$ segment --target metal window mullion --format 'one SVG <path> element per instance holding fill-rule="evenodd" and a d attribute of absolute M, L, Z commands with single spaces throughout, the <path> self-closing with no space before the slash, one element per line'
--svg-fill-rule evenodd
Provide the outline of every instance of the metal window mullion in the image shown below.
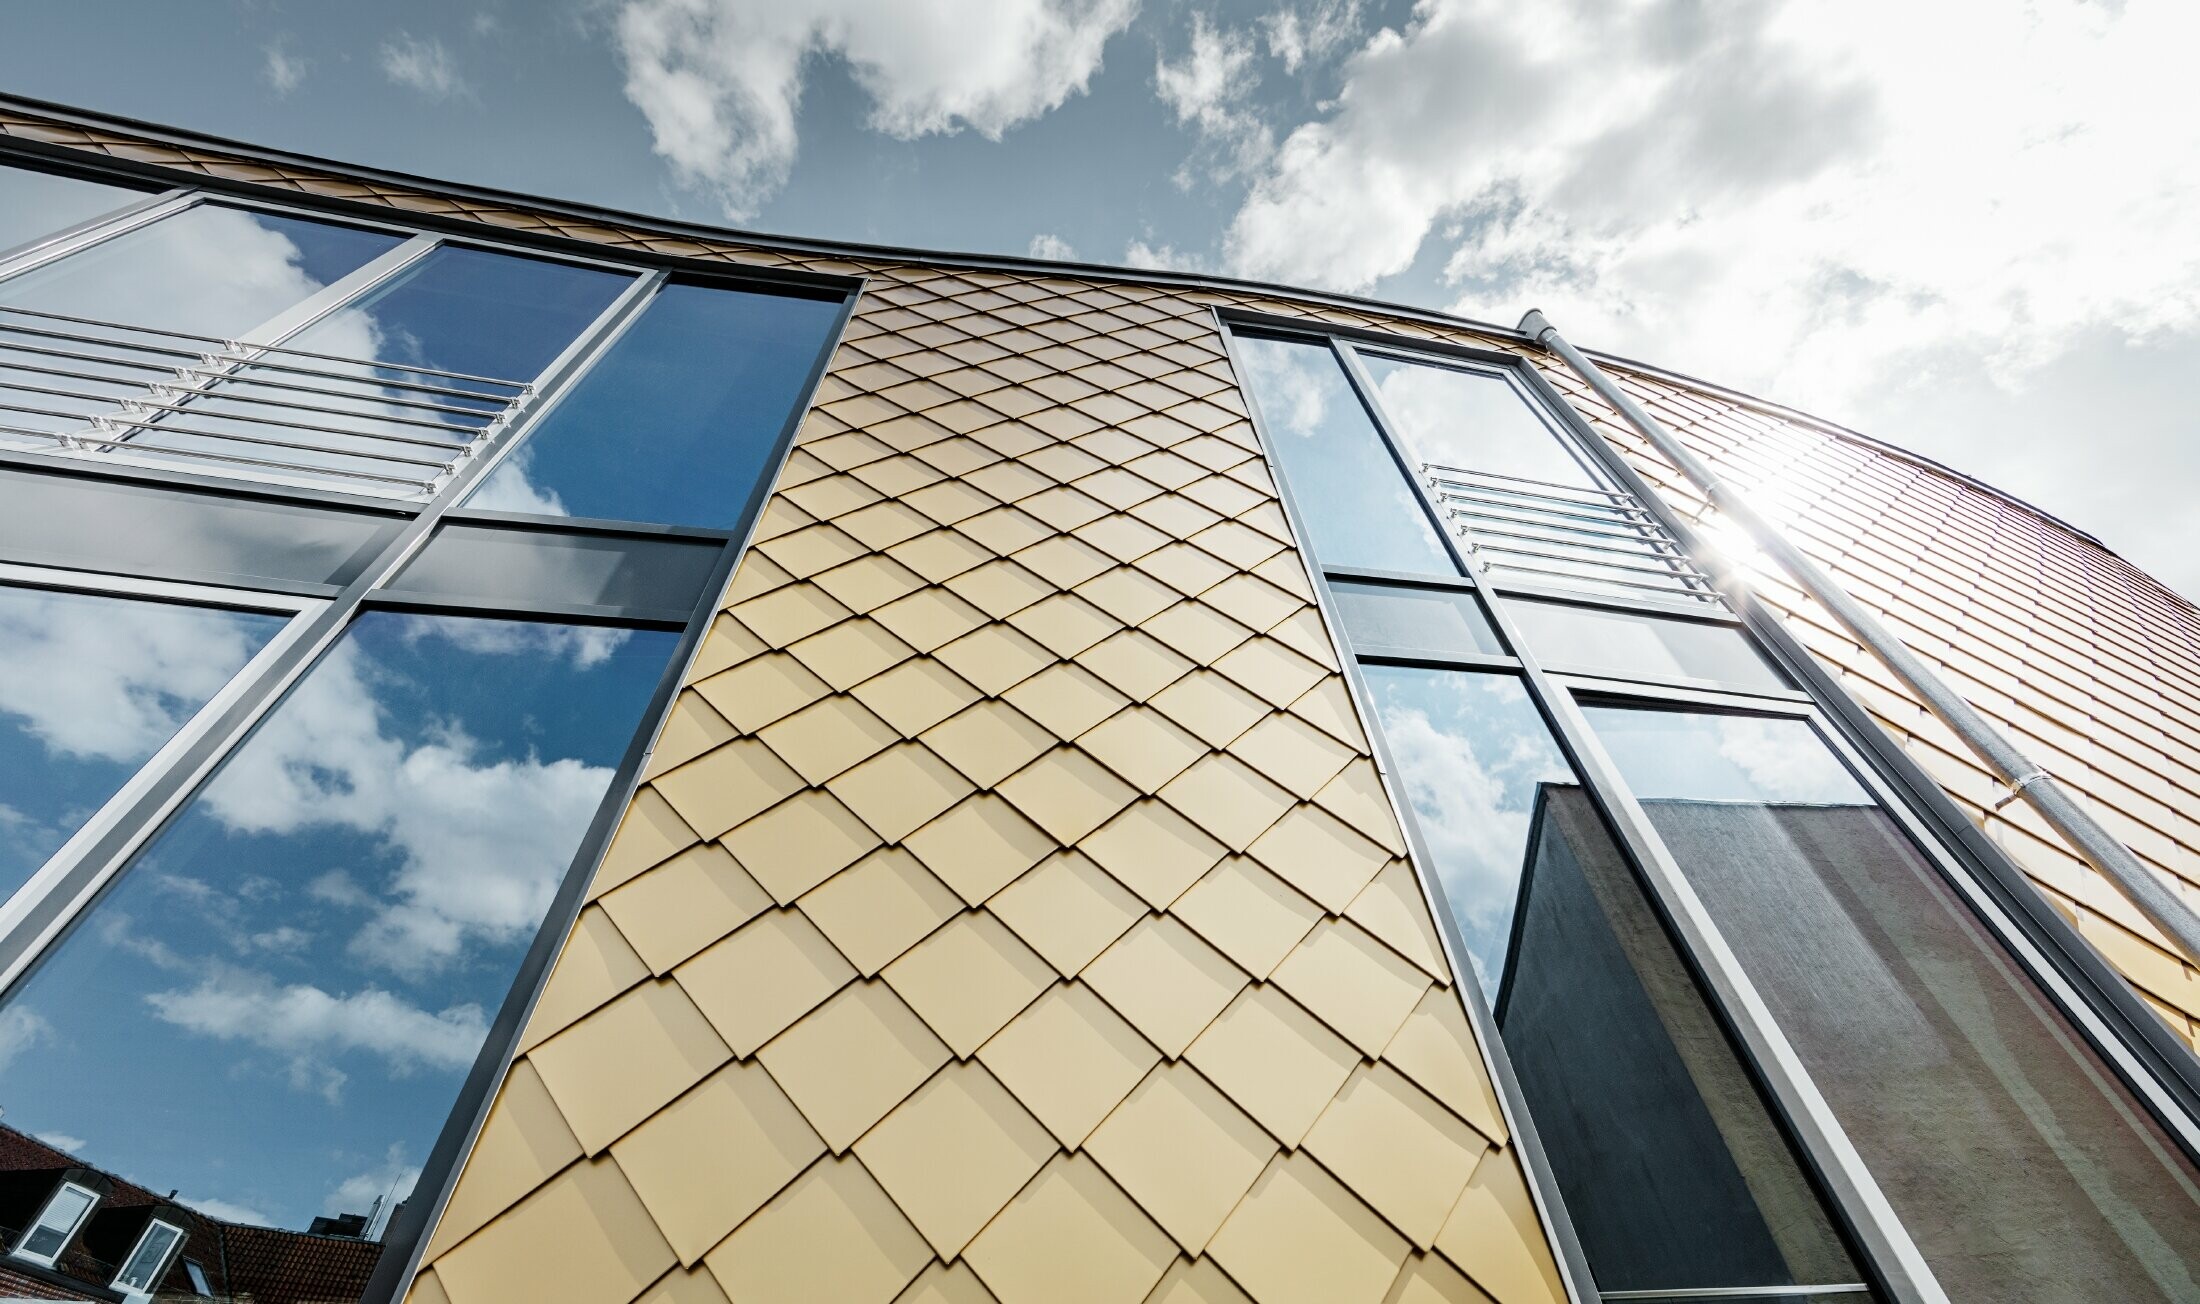
<path fill-rule="evenodd" d="M 555 363 L 536 382 L 533 392 L 510 412 L 501 429 L 475 459 L 483 465 L 483 476 L 494 470 L 552 409 L 556 406 L 645 313 L 660 288 L 670 279 L 664 270 L 644 271 L 605 311 L 584 337 L 592 341 L 586 351 L 567 368 Z"/>
<path fill-rule="evenodd" d="M 1590 791 L 1697 974 L 1707 996 L 1731 1032 L 1874 1271 L 1895 1299 L 1908 1304 L 1947 1304 L 1948 1299 L 1839 1120 L 1707 910 L 1603 750 L 1570 692 L 1524 653 L 1524 673 L 1582 781 Z"/>
<path fill-rule="evenodd" d="M 290 615 L 282 627 L 110 796 L 46 860 L 16 892 L 0 904 L 0 938 L 12 938 L 19 926 L 45 912 L 40 909 L 72 879 L 89 851 L 114 830 L 163 773 L 194 749 L 225 713 L 241 699 L 255 679 L 283 657 L 304 632 L 303 616 L 322 604 L 317 600 L 238 589 L 0 563 L 0 583 L 13 587 L 52 589 L 89 595 L 170 601 L 203 607 L 256 610 Z M 36 945 L 41 948 L 57 929 L 38 928 Z"/>
<path fill-rule="evenodd" d="M 0 282 L 177 212 L 203 199 L 204 195 L 187 187 L 164 191 L 4 251 L 0 251 Z"/>
<path fill-rule="evenodd" d="M 1473 575 L 1476 570 L 1468 551 L 1459 546 L 1455 531 L 1448 527 L 1448 517 L 1435 500 L 1426 477 L 1416 469 L 1419 465 L 1375 398 L 1376 389 L 1352 343 L 1332 335 L 1325 340 L 1339 361 L 1376 430 L 1390 451 L 1392 459 L 1411 488 L 1447 552 L 1462 575 Z M 1280 468 L 1272 468 L 1272 477 L 1280 484 Z M 1249 390 L 1245 390 L 1249 407 L 1255 402 Z"/>
<path fill-rule="evenodd" d="M 287 627 L 277 652 L 254 659 L 252 673 L 241 673 L 231 681 L 229 703 L 217 711 L 210 703 L 203 727 L 162 766 L 141 766 L 137 795 L 117 805 L 106 829 L 36 897 L 19 891 L 0 921 L 0 995 L 13 988 L 36 960 L 90 905 L 139 850 L 192 795 L 313 664 L 332 647 L 370 595 L 398 573 L 426 541 L 439 521 L 487 471 L 488 460 L 475 456 L 460 463 L 443 487 L 384 547 L 381 553 L 330 601 Z M 635 285 L 605 310 L 538 376 L 530 407 L 537 406 L 544 393 L 569 381 L 633 304 L 645 276 L 637 276 Z"/>
<path fill-rule="evenodd" d="M 1608 760 L 1582 746 L 1588 732 L 1564 687 L 1554 684 L 1534 658 L 1505 609 L 1506 597 L 1496 593 L 1486 604 L 1500 635 L 1520 660 L 1519 672 L 1554 734 L 1674 930 L 1682 950 L 1703 973 L 1708 1001 L 1729 1026 L 1845 1222 L 1894 1298 L 1904 1304 L 1947 1304 L 1945 1295 L 1799 1060 L 1685 882 L 1652 837 L 1638 807 L 1630 822 L 1610 795 L 1621 790 Z M 1418 868 L 1431 863 L 1410 806 L 1397 798 L 1394 769 L 1378 723 L 1362 718 L 1391 802 L 1413 851 L 1418 876 L 1434 908 L 1443 903 L 1441 884 Z M 1458 983 L 1482 1039 L 1486 1063 L 1505 1066 L 1500 1098 L 1518 1090 L 1476 983 L 1464 977 Z M 1472 975 L 1472 966 L 1460 964 L 1466 950 L 1447 909 L 1436 909 L 1438 930 L 1456 974 Z M 1372 700 L 1349 652 L 1339 651 L 1357 707 Z M 1279 467 L 1269 465 L 1297 539 L 1305 538 Z M 1331 340 L 1358 385 L 1367 381 L 1343 340 Z M 1580 454 L 1610 472 L 1607 450 L 1580 440 Z M 1372 403 L 1368 404 L 1395 455 L 1402 446 Z M 1530 1193 L 1562 1210 L 1555 1191 L 1540 1190 L 1531 1170 Z M 1677 913 L 1668 889 L 1678 887 L 1681 906 L 1694 905 L 1693 916 Z M 1569 1223 L 1564 1238 L 1572 1256 L 1582 1255 Z M 1616 482 L 1639 497 L 1639 484 L 1622 473 Z M 1324 602 L 1323 615 L 1337 631 L 1335 612 Z M 1538 1144 L 1534 1150 L 1547 1181 L 1549 1169 Z M 1591 1281 L 1584 1255 L 1579 1264 L 1582 1282 Z M 1326 579 L 1316 579 L 1317 595 L 1326 597 Z M 1663 515 L 1645 501 L 1654 521 Z M 1257 409 L 1257 400 L 1248 392 L 1249 408 Z"/>
<path fill-rule="evenodd" d="M 1571 1304 L 1595 1304 L 1600 1297 L 1583 1246 L 1566 1209 L 1523 1092 L 1474 973 L 1470 955 L 1416 822 L 1398 796 L 1397 769 L 1368 704 L 1373 700 L 1358 663 L 1343 641 L 1343 619 L 1283 470 L 1268 451 L 1273 445 L 1262 424 L 1258 395 L 1240 385 L 1265 468 L 1274 485 L 1292 537 L 1301 550 L 1325 632 L 1340 668 L 1388 803 L 1408 845 L 1408 859 L 1454 979 L 1452 987 L 1474 1031 L 1475 1047 L 1522 1166 L 1525 1185 Z M 1247 376 L 1228 322 L 1218 311 L 1216 323 L 1233 375 Z M 1319 336 L 1339 357 L 1356 387 L 1366 380 L 1355 358 L 1345 356 L 1336 337 Z M 1416 481 L 1371 403 L 1366 405 L 1408 481 Z M 1442 577 L 1453 585 L 1470 584 L 1471 571 L 1461 558 L 1459 575 Z M 1456 559 L 1460 559 L 1447 530 L 1437 530 Z"/>

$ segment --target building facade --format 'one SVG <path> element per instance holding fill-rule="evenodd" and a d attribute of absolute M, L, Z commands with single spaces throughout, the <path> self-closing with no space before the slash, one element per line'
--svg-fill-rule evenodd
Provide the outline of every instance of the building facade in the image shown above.
<path fill-rule="evenodd" d="M 0 817 L 0 1295 L 55 1299 L 754 1301 L 2200 1300 L 2200 982 L 2192 960 L 2088 864 L 1573 372 L 1514 331 L 1402 309 L 1231 281 L 756 238 L 399 177 L 34 104 L 0 103 Z M 1605 360 L 1622 385 L 2069 787 L 2167 884 L 2200 902 L 2200 617 L 2081 532 L 1970 479 L 1805 416 L 1637 364 Z"/>

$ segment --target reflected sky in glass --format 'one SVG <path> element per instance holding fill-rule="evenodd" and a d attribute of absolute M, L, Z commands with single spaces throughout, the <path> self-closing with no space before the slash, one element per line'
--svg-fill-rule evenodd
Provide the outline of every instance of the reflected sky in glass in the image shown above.
<path fill-rule="evenodd" d="M 21 167 L 0 165 L 0 251 L 8 250 L 144 198 L 144 192 Z"/>
<path fill-rule="evenodd" d="M 1697 679 L 1762 690 L 1783 690 L 1792 686 L 1757 649 L 1750 634 L 1734 626 L 1546 602 L 1514 600 L 1506 606 L 1528 646 L 1546 666 L 1591 669 L 1647 679 Z"/>
<path fill-rule="evenodd" d="M 632 279 L 629 274 L 443 244 L 284 342 L 290 348 L 362 360 L 360 365 L 317 359 L 311 364 L 343 379 L 314 381 L 322 391 L 312 401 L 338 411 L 283 414 L 323 428 L 287 436 L 337 453 L 282 454 L 288 460 L 355 471 L 431 476 L 434 469 L 393 465 L 375 456 L 434 456 L 393 440 L 332 433 L 353 430 L 460 444 L 471 440 L 517 391 L 511 386 L 421 374 L 417 367 L 513 382 L 530 382 L 606 309 Z M 237 400 L 270 397 L 271 390 L 224 382 L 180 421 L 190 427 L 264 436 L 271 430 L 228 418 L 272 415 L 265 405 Z M 237 443 L 161 432 L 161 444 L 238 452 Z M 397 387 L 426 384 L 464 392 L 457 395 Z"/>
<path fill-rule="evenodd" d="M 396 234 L 202 203 L 0 283 L 0 304 L 223 339 L 242 335 L 402 243 Z M 0 352 L 0 423 L 50 430 L 81 429 L 80 414 L 114 411 L 110 399 L 143 395 L 148 382 L 174 383 L 174 366 L 196 364 L 199 344 L 96 327 L 19 318 L 18 325 L 93 337 L 89 344 L 0 330 L 0 344 L 35 346 L 91 356 L 60 358 L 16 350 Z M 184 356 L 126 345 L 183 349 Z M 49 447 L 48 441 L 27 439 L 29 447 Z M 52 376 L 51 369 L 81 373 L 75 376 Z"/>
<path fill-rule="evenodd" d="M 1387 583 L 1367 583 L 1336 580 L 1330 585 L 1342 625 L 1355 645 L 1419 650 L 1466 655 L 1505 655 L 1505 647 L 1474 593 Z"/>
<path fill-rule="evenodd" d="M 0 781 L 0 899 L 15 891 L 283 626 L 284 616 L 40 589 L 3 587 L 0 595 Z"/>
<path fill-rule="evenodd" d="M 78 1156 L 216 1217 L 301 1229 L 313 1215 L 366 1211 L 376 1197 L 407 1194 L 677 643 L 677 634 L 371 611 L 361 617 L 0 1010 L 0 1093 L 11 1127 L 81 1139 Z"/>
<path fill-rule="evenodd" d="M 673 283 L 660 290 L 644 313 L 469 500 L 477 508 L 709 527 L 732 527 L 767 468 L 774 442 L 802 397 L 803 387 L 840 314 L 840 302 Z"/>
<path fill-rule="evenodd" d="M 1406 480 L 1327 345 L 1239 336 L 1233 343 L 1247 374 L 1243 379 L 1258 403 L 1272 454 L 1281 464 L 1319 560 L 1326 565 L 1448 575 L 1458 574 L 1411 484 Z"/>
<path fill-rule="evenodd" d="M 1583 712 L 1637 798 L 1647 801 L 1666 799 L 1718 802 L 1856 806 L 1876 804 L 1860 782 L 1838 760 L 1809 724 L 1798 719 L 1586 706 Z"/>
<path fill-rule="evenodd" d="M 1486 373 L 1420 364 L 1363 353 L 1362 360 L 1377 390 L 1377 400 L 1394 429 L 1419 461 L 1577 487 L 1594 487 L 1597 483 L 1552 430 L 1532 412 L 1524 398 L 1503 378 Z"/>
<path fill-rule="evenodd" d="M 1387 744 L 1416 815 L 1417 825 L 1486 995 L 1495 1001 L 1504 963 L 1538 788 L 1545 783 L 1573 784 L 1577 781 L 1519 679 L 1512 675 L 1367 664 L 1362 668 Z"/>

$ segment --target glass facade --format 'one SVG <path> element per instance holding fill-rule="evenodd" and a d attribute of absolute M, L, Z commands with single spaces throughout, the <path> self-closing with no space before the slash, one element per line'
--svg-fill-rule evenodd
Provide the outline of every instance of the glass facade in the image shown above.
<path fill-rule="evenodd" d="M 2200 1174 L 2190 1154 L 2023 966 L 1937 865 L 1819 734 L 1819 708 L 1709 583 L 1658 517 L 1501 367 L 1449 358 L 1410 359 L 1338 338 L 1236 340 L 1259 415 L 1346 640 L 1432 887 L 1475 978 L 1484 1025 L 1503 1048 L 1586 1268 L 1608 1298 L 1639 1299 L 1880 1297 L 1880 1271 L 1857 1243 L 1907 1243 L 1952 1299 L 2199 1298 Z M 1396 466 L 1434 465 L 1398 517 L 1453 527 L 1470 574 L 1431 554 L 1368 560 L 1358 531 L 1365 514 L 1328 509 L 1411 486 Z M 1318 372 L 1327 412 L 1350 412 L 1354 459 L 1308 457 L 1295 415 Z M 1858 1154 L 1842 1180 L 1885 1194 L 1886 1215 L 1834 1198 L 1820 1174 L 1849 1162 L 1799 1139 L 1797 1115 L 1838 1131 Z M 1764 1046 L 1792 1046 L 1800 1069 L 1766 1066 Z"/>
<path fill-rule="evenodd" d="M 41 245 L 38 234 L 124 205 L 132 193 L 10 168 L 7 244 L 31 247 L 0 265 L 0 422 L 15 458 L 0 477 L 0 1048 L 0 1238 L 52 1288 L 159 1298 L 347 1301 L 395 1289 L 467 1125 L 514 1035 L 670 696 L 669 676 L 695 642 L 839 326 L 844 289 L 668 283 L 660 273 L 188 194 Z M 461 505 L 503 449 L 541 426 L 544 480 L 595 523 L 467 519 Z"/>

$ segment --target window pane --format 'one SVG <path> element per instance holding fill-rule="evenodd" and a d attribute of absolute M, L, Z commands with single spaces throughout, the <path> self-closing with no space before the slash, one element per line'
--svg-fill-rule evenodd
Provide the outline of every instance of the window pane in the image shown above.
<path fill-rule="evenodd" d="M 1504 378 L 1495 374 L 1407 362 L 1372 354 L 1361 355 L 1385 416 L 1419 461 L 1567 486 L 1594 487 L 1598 484 L 1561 438 L 1530 409 L 1527 400 Z"/>
<path fill-rule="evenodd" d="M 1700 993 L 1626 861 L 1515 676 L 1375 666 L 1365 672 L 1379 720 L 1430 856 L 1600 1286 L 1606 1290 L 1693 1290 L 1855 1282 L 1861 1279 L 1803 1169 Z"/>
<path fill-rule="evenodd" d="M 389 586 L 394 590 L 468 599 L 486 607 L 605 607 L 667 615 L 687 612 L 704 596 L 702 590 L 722 554 L 717 540 L 554 533 L 543 530 L 448 521 Z"/>
<path fill-rule="evenodd" d="M 12 165 L 0 165 L 0 251 L 11 249 L 144 198 L 140 191 Z"/>
<path fill-rule="evenodd" d="M 93 1194 L 83 1189 L 72 1185 L 60 1187 L 42 1211 L 37 1222 L 18 1248 L 20 1253 L 50 1261 L 60 1252 L 94 1201 Z"/>
<path fill-rule="evenodd" d="M 1458 590 L 1335 580 L 1330 583 L 1348 639 L 1360 647 L 1383 647 L 1465 655 L 1505 655 L 1504 646 L 1474 594 Z"/>
<path fill-rule="evenodd" d="M 151 1223 L 114 1282 L 117 1286 L 148 1293 L 153 1289 L 155 1274 L 182 1234 L 179 1230 L 162 1223 Z"/>
<path fill-rule="evenodd" d="M 311 413 L 269 408 L 261 401 L 275 392 L 248 380 L 222 382 L 134 443 L 206 452 L 239 452 L 241 442 L 204 434 L 282 438 L 294 446 L 285 450 L 243 449 L 256 455 L 278 457 L 293 466 L 433 480 L 438 469 L 393 461 L 397 456 L 447 464 L 453 454 L 400 441 L 425 438 L 455 447 L 477 438 L 490 420 L 593 322 L 633 278 L 622 273 L 444 244 L 286 341 L 285 346 L 360 363 L 314 359 L 315 368 L 338 377 L 316 379 Z M 314 427 L 270 427 L 260 422 L 273 414 Z M 486 382 L 420 373 L 415 367 L 490 379 Z M 295 380 L 285 373 L 252 373 L 253 378 Z"/>
<path fill-rule="evenodd" d="M 0 1078 L 9 1126 L 83 1139 L 79 1160 L 126 1176 L 216 1220 L 305 1231 L 316 1215 L 360 1214 L 406 1197 L 624 754 L 678 638 L 673 634 L 369 611 L 350 629 L 0 1009 L 17 1047 Z M 231 1289 L 248 1289 L 231 1263 Z"/>
<path fill-rule="evenodd" d="M 0 304 L 223 338 L 234 337 L 289 308 L 403 242 L 399 235 L 214 204 L 202 203 L 0 283 Z"/>
<path fill-rule="evenodd" d="M 1327 345 L 1241 337 L 1234 342 L 1247 370 L 1245 383 L 1257 399 L 1273 455 L 1282 468 L 1318 558 L 1327 565 L 1450 575 L 1458 573 L 1411 484 L 1406 479 Z"/>
<path fill-rule="evenodd" d="M 1750 636 L 1738 627 L 1598 608 L 1528 601 L 1510 601 L 1505 609 L 1517 624 L 1531 652 L 1546 665 L 1651 679 L 1697 679 L 1762 690 L 1783 690 L 1793 687 L 1756 648 Z"/>
<path fill-rule="evenodd" d="M 0 899 L 14 892 L 283 626 L 284 616 L 22 587 L 0 587 Z"/>
<path fill-rule="evenodd" d="M 400 244 L 394 234 L 203 203 L 0 283 L 0 305 L 220 339 L 238 337 Z M 80 429 L 89 413 L 116 413 L 115 400 L 147 397 L 146 385 L 176 382 L 174 367 L 198 365 L 209 344 L 0 312 L 0 425 L 55 431 Z M 35 437 L 0 435 L 0 442 L 48 448 L 52 442 Z"/>
<path fill-rule="evenodd" d="M 677 284 L 667 286 L 581 382 L 469 500 L 477 508 L 731 528 L 768 470 L 767 462 L 839 315 L 841 302 Z"/>
<path fill-rule="evenodd" d="M 0 468 L 0 559 L 254 587 L 265 580 L 341 585 L 354 579 L 403 525 L 400 517 L 238 497 L 168 486 Z"/>
<path fill-rule="evenodd" d="M 1806 722 L 1599 706 L 1586 711 L 1591 723 L 1810 1071 L 1948 1294 L 1956 1299 L 2200 1300 L 2200 1176 L 2142 1110 Z"/>

